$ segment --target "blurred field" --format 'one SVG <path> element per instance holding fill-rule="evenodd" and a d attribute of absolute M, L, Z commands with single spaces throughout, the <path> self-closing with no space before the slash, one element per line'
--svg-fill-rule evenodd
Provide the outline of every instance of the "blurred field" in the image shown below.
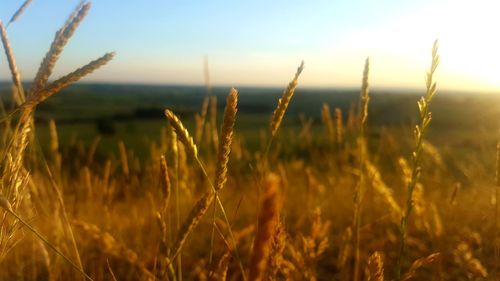
<path fill-rule="evenodd" d="M 159 179 L 159 156 L 165 155 L 170 166 L 173 162 L 168 125 L 162 111 L 168 107 L 178 114 L 191 132 L 197 131 L 193 117 L 200 111 L 207 91 L 204 87 L 81 84 L 65 90 L 38 107 L 36 115 L 36 142 L 29 150 L 35 158 L 30 160 L 35 188 L 31 197 L 36 208 L 33 223 L 61 247 L 71 253 L 63 224 L 59 224 L 55 199 L 38 151 L 40 146 L 57 183 L 62 189 L 84 267 L 97 280 L 108 280 L 110 272 L 105 266 L 107 259 L 119 280 L 146 280 L 155 275 L 160 279 L 175 277 L 162 269 L 160 229 L 155 222 L 155 213 L 162 204 L 163 191 Z M 255 221 L 263 190 L 257 179 L 268 169 L 281 175 L 284 206 L 281 215 L 287 245 L 278 254 L 282 264 L 273 264 L 275 280 L 350 280 L 353 261 L 349 253 L 353 203 L 352 198 L 357 182 L 357 125 L 348 125 L 349 114 L 357 105 L 359 94 L 357 90 L 321 89 L 298 89 L 288 110 L 281 131 L 269 156 L 269 168 L 260 166 L 268 137 L 270 115 L 283 90 L 277 89 L 241 88 L 233 148 L 230 160 L 228 185 L 222 195 L 224 205 L 231 218 L 233 231 L 252 231 L 243 236 L 239 251 L 244 258 L 250 254 Z M 500 108 L 500 98 L 494 95 L 466 93 L 440 93 L 432 105 L 433 123 L 429 132 L 417 209 L 410 228 L 409 255 L 402 267 L 407 269 L 412 261 L 436 252 L 441 254 L 441 260 L 419 270 L 412 278 L 419 280 L 483 280 L 497 268 L 494 262 L 494 192 L 496 129 Z M 420 92 L 372 92 L 369 110 L 368 143 L 371 167 L 370 184 L 364 206 L 361 233 L 361 254 L 363 278 L 368 278 L 367 259 L 374 250 L 382 253 L 387 277 L 393 276 L 398 242 L 398 218 L 385 196 L 377 191 L 379 185 L 387 187 L 399 206 L 404 206 L 405 182 L 400 159 L 407 159 L 413 148 L 413 128 L 418 116 L 416 105 Z M 225 238 L 216 235 L 214 249 L 210 247 L 210 214 L 189 239 L 182 255 L 183 277 L 188 280 L 203 280 L 215 272 L 217 263 L 209 265 L 208 254 L 213 252 L 215 260 L 226 252 L 227 227 L 219 217 L 218 224 Z M 3 264 L 3 277 L 30 280 L 29 275 L 38 280 L 77 278 L 59 259 L 48 251 L 47 258 L 51 264 L 45 270 L 36 253 L 22 263 L 27 251 L 40 251 L 40 245 L 27 236 Z M 178 194 L 172 197 L 166 219 L 168 237 L 174 238 L 176 216 L 183 220 L 193 203 L 207 187 L 205 179 L 189 155 L 183 152 L 179 159 Z M 345 135 L 341 143 L 332 143 L 321 117 L 322 104 L 342 110 Z M 201 158 L 212 177 L 217 162 L 212 141 L 206 137 L 198 142 Z M 228 88 L 214 88 L 212 94 L 217 96 L 217 119 L 221 119 Z M 234 255 L 229 264 L 228 279 L 242 279 Z M 48 126 L 52 118 L 57 126 L 57 148 Z M 8 91 L 4 85 L 4 105 L 9 105 Z M 119 143 L 123 143 L 126 154 L 120 153 Z M 175 183 L 174 169 L 169 173 Z"/>
<path fill-rule="evenodd" d="M 202 102 L 208 91 L 204 87 L 102 84 L 79 84 L 63 91 L 39 106 L 36 114 L 37 132 L 43 147 L 48 147 L 49 140 L 48 121 L 54 118 L 59 129 L 59 141 L 62 147 L 78 140 L 88 145 L 99 135 L 103 136 L 99 149 L 100 153 L 117 153 L 116 144 L 118 140 L 123 140 L 128 147 L 137 151 L 141 158 L 148 149 L 150 140 L 159 141 L 160 129 L 168 125 L 162 114 L 165 108 L 171 108 L 183 119 L 188 128 L 194 128 L 194 115 L 201 110 Z M 441 92 L 433 104 L 433 129 L 430 133 L 430 141 L 438 146 L 452 148 L 461 152 L 474 152 L 486 143 L 491 146 L 496 140 L 496 131 L 497 121 L 500 111 L 500 98 L 496 95 L 481 93 Z M 395 131 L 403 139 L 407 140 L 413 137 L 412 130 L 418 116 L 415 104 L 422 94 L 416 90 L 389 90 L 387 91 L 373 91 L 370 106 L 370 129 L 376 140 L 381 129 Z M 346 117 L 350 108 L 358 103 L 359 90 L 353 89 L 298 89 L 293 103 L 288 107 L 285 130 L 300 130 L 302 119 L 313 119 L 311 130 L 318 134 L 321 130 L 321 108 L 324 102 L 332 108 L 340 108 Z M 283 92 L 280 88 L 239 88 L 239 111 L 236 133 L 246 139 L 248 145 L 255 149 L 257 145 L 259 132 L 265 132 L 276 102 Z M 211 88 L 211 94 L 217 96 L 219 115 L 222 114 L 225 98 L 229 87 Z M 0 84 L 0 91 L 7 105 L 10 101 L 10 91 L 8 83 Z"/>

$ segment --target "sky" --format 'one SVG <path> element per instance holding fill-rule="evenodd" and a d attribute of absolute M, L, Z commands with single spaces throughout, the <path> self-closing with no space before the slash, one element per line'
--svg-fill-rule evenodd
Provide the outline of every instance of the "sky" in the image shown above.
<path fill-rule="evenodd" d="M 430 51 L 434 40 L 439 38 L 441 63 L 436 75 L 439 89 L 500 93 L 500 36 L 498 30 L 500 23 L 500 0 L 455 1 L 447 0 L 351 0 L 300 0 L 277 1 L 181 0 L 94 0 L 89 14 L 64 50 L 52 79 L 56 78 L 110 51 L 118 53 L 111 63 L 89 76 L 85 81 L 104 82 L 202 85 L 204 81 L 203 62 L 207 57 L 212 85 L 245 86 L 286 86 L 302 59 L 306 65 L 299 84 L 310 87 L 360 87 L 364 59 L 369 56 L 371 63 L 370 83 L 373 88 L 400 88 L 423 89 L 425 73 L 430 65 Z M 23 79 L 28 80 L 33 77 L 56 32 L 77 4 L 78 0 L 34 0 L 18 21 L 9 26 L 8 32 Z M 0 18 L 6 23 L 24 0 L 10 0 L 0 2 Z M 9 79 L 7 62 L 3 54 L 0 58 L 0 80 Z"/>

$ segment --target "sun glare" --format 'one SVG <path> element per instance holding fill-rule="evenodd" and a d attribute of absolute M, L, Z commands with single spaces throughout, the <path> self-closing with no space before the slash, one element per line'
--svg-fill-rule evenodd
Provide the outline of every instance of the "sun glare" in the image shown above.
<path fill-rule="evenodd" d="M 449 89 L 466 90 L 496 91 L 500 90 L 500 77 L 498 70 L 500 63 L 500 36 L 496 36 L 496 29 L 500 24 L 500 18 L 495 14 L 500 8 L 500 2 L 488 1 L 477 1 L 473 3 L 462 1 L 443 1 L 409 15 L 403 15 L 398 18 L 388 20 L 383 24 L 353 31 L 346 32 L 337 49 L 339 59 L 347 57 L 358 57 L 362 54 L 370 55 L 373 59 L 375 85 L 383 86 L 410 87 L 421 85 L 423 74 L 427 66 L 430 46 L 435 39 L 439 40 L 441 54 L 441 68 L 438 74 L 441 86 Z"/>

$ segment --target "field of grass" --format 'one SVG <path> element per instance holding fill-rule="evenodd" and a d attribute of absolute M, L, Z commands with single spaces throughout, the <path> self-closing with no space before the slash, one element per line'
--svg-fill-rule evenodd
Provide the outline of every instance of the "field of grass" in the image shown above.
<path fill-rule="evenodd" d="M 168 125 L 163 114 L 164 108 L 171 108 L 178 114 L 189 129 L 194 129 L 194 115 L 200 112 L 207 91 L 205 87 L 96 84 L 80 84 L 64 90 L 39 106 L 36 113 L 37 133 L 43 148 L 47 150 L 49 143 L 49 120 L 54 119 L 59 130 L 59 142 L 63 148 L 78 141 L 89 147 L 98 135 L 102 138 L 97 151 L 118 153 L 117 144 L 120 139 L 143 158 L 144 153 L 148 151 L 150 141 L 159 141 L 161 129 Z M 470 148 L 463 151 L 475 153 L 474 147 L 482 146 L 486 141 L 491 145 L 496 139 L 497 118 L 500 114 L 499 97 L 491 94 L 475 93 L 440 92 L 433 103 L 434 113 L 433 130 L 429 132 L 429 140 L 438 146 L 449 147 L 462 151 L 461 147 Z M 417 90 L 379 90 L 371 93 L 369 128 L 376 139 L 381 130 L 391 130 L 405 139 L 412 138 L 412 129 L 418 118 L 418 108 L 414 105 L 421 95 Z M 324 104 L 341 109 L 345 120 L 351 107 L 358 104 L 359 90 L 353 89 L 305 89 L 299 88 L 293 102 L 288 109 L 283 131 L 300 131 L 302 125 L 300 117 L 313 120 L 311 130 L 316 134 L 322 134 L 321 108 Z M 266 132 L 274 105 L 282 93 L 282 89 L 274 88 L 239 88 L 239 113 L 235 134 L 243 136 L 254 151 L 257 147 L 259 140 L 259 132 Z M 220 87 L 210 90 L 218 99 L 217 106 L 220 120 L 224 106 L 224 100 L 229 87 Z M 9 104 L 11 99 L 10 83 L 0 83 L 0 93 L 5 104 Z M 102 126 L 112 128 L 112 132 L 107 132 Z"/>
<path fill-rule="evenodd" d="M 57 35 L 33 83 L 22 84 L 4 26 L 0 23 L 2 40 L 14 81 L 0 85 L 2 100 L 0 194 L 0 280 L 377 280 L 500 280 L 500 240 L 498 199 L 500 188 L 499 95 L 435 92 L 434 71 L 438 64 L 437 44 L 433 47 L 431 67 L 421 91 L 370 91 L 368 59 L 358 89 L 307 89 L 300 86 L 301 65 L 285 89 L 213 87 L 208 95 L 206 87 L 87 84 L 69 85 L 108 62 L 113 55 L 109 54 L 58 80 L 47 81 L 63 47 L 91 6 L 83 2 Z"/>

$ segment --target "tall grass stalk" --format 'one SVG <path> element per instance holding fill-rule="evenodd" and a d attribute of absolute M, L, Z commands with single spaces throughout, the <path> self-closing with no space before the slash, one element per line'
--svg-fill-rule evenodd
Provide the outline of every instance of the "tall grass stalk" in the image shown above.
<path fill-rule="evenodd" d="M 214 198 L 220 209 L 226 224 L 227 224 L 230 237 L 234 246 L 233 250 L 241 271 L 243 278 L 246 279 L 243 266 L 237 250 L 236 240 L 230 226 L 231 226 L 227 214 L 219 196 L 215 196 L 216 193 L 222 189 L 223 185 L 215 186 L 215 181 L 212 182 L 204 165 L 198 156 L 197 151 L 197 147 L 189 133 L 180 120 L 173 112 L 167 109 L 165 112 L 167 119 L 177 134 L 181 142 L 183 142 L 187 149 L 193 157 L 209 184 L 211 189 L 202 196 L 191 210 L 187 218 L 184 222 L 179 230 L 177 238 L 171 250 L 169 259 L 169 263 L 177 257 L 179 256 L 186 241 L 188 236 L 199 223 L 214 200 Z M 231 95 L 238 95 L 235 90 Z M 234 108 L 234 112 L 236 112 L 236 108 Z"/>
<path fill-rule="evenodd" d="M 37 105 L 56 92 L 80 79 L 111 60 L 112 56 L 105 55 L 106 59 L 92 62 L 86 66 L 56 81 L 65 82 L 52 84 L 58 86 L 47 92 L 46 85 L 59 56 L 67 42 L 90 9 L 90 3 L 82 2 L 57 34 L 37 73 L 27 102 L 24 102 L 24 93 L 20 74 L 15 63 L 13 52 L 10 46 L 4 26 L 0 23 L 2 41 L 9 64 L 10 71 L 17 95 L 17 103 L 22 105 L 12 112 L 21 111 L 21 115 L 9 143 L 4 151 L 3 160 L 4 166 L 2 172 L 2 179 L 7 174 L 10 180 L 3 189 L 2 207 L 35 234 L 41 240 L 54 250 L 88 279 L 92 280 L 84 271 L 74 237 L 65 208 L 62 195 L 52 174 L 47 162 L 42 153 L 42 162 L 47 170 L 48 177 L 59 201 L 63 220 L 67 227 L 75 253 L 78 265 L 63 255 L 60 251 L 17 215 L 17 210 L 22 201 L 22 191 L 19 187 L 20 177 L 28 178 L 29 174 L 24 167 L 24 154 L 33 132 L 32 128 L 33 114 Z M 32 1 L 26 1 L 9 22 L 15 21 Z"/>
<path fill-rule="evenodd" d="M 30 90 L 28 96 L 33 96 L 40 92 L 45 86 L 65 46 L 74 33 L 77 28 L 89 12 L 91 6 L 89 2 L 82 3 L 70 16 L 64 25 L 57 32 L 53 41 L 38 70 Z"/>
<path fill-rule="evenodd" d="M 170 147 L 170 151 L 172 155 L 172 162 L 174 177 L 175 206 L 175 226 L 177 231 L 180 231 L 180 194 L 179 190 L 180 186 L 179 181 L 179 158 L 178 145 L 177 143 L 178 139 L 176 131 L 173 127 L 171 130 Z M 176 261 L 177 269 L 177 276 L 173 273 L 174 278 L 182 280 L 182 258 L 183 257 L 179 256 Z M 173 272 L 172 264 L 169 264 L 168 267 L 171 272 Z"/>
<path fill-rule="evenodd" d="M 14 93 L 14 99 L 18 105 L 22 104 L 25 100 L 24 92 L 23 87 L 21 80 L 21 76 L 17 66 L 14 54 L 8 38 L 6 29 L 0 20 L 0 30 L 1 38 L 4 49 L 8 62 L 12 80 L 15 88 Z"/>
<path fill-rule="evenodd" d="M 233 129 L 236 119 L 238 96 L 237 90 L 232 87 L 226 101 L 226 105 L 223 117 L 223 122 L 221 126 L 220 136 L 219 140 L 217 158 L 216 170 L 214 183 L 215 191 L 215 197 L 217 197 L 220 190 L 224 187 L 227 180 L 227 167 L 229 160 L 229 156 L 231 152 L 231 147 L 233 136 Z M 212 226 L 212 230 L 209 260 L 209 266 L 212 262 L 213 247 L 215 235 L 215 222 L 217 214 L 217 205 L 215 203 L 214 208 Z"/>
<path fill-rule="evenodd" d="M 362 202 L 366 184 L 366 180 L 364 168 L 367 157 L 366 130 L 368 116 L 368 107 L 370 98 L 369 93 L 369 85 L 368 83 L 370 62 L 368 57 L 365 61 L 362 81 L 362 85 L 360 93 L 359 113 L 360 131 L 358 139 L 359 161 L 359 180 L 355 189 L 354 196 L 354 206 L 353 227 L 355 231 L 354 236 L 354 261 L 353 280 L 358 281 L 360 277 L 360 230 L 361 222 Z"/>
<path fill-rule="evenodd" d="M 426 94 L 418 102 L 420 122 L 416 127 L 414 131 L 415 136 L 415 147 L 411 159 L 411 177 L 408 183 L 407 190 L 406 206 L 401 220 L 400 229 L 400 245 L 398 258 L 396 268 L 397 279 L 401 279 L 401 264 L 405 254 L 406 249 L 407 231 L 409 220 L 413 207 L 413 192 L 421 176 L 421 162 L 423 151 L 424 139 L 428 128 L 431 122 L 432 118 L 429 106 L 436 93 L 436 84 L 434 81 L 434 74 L 439 64 L 438 45 L 438 41 L 436 40 L 433 45 L 432 52 L 432 59 L 430 69 L 427 73 L 426 78 Z"/>

